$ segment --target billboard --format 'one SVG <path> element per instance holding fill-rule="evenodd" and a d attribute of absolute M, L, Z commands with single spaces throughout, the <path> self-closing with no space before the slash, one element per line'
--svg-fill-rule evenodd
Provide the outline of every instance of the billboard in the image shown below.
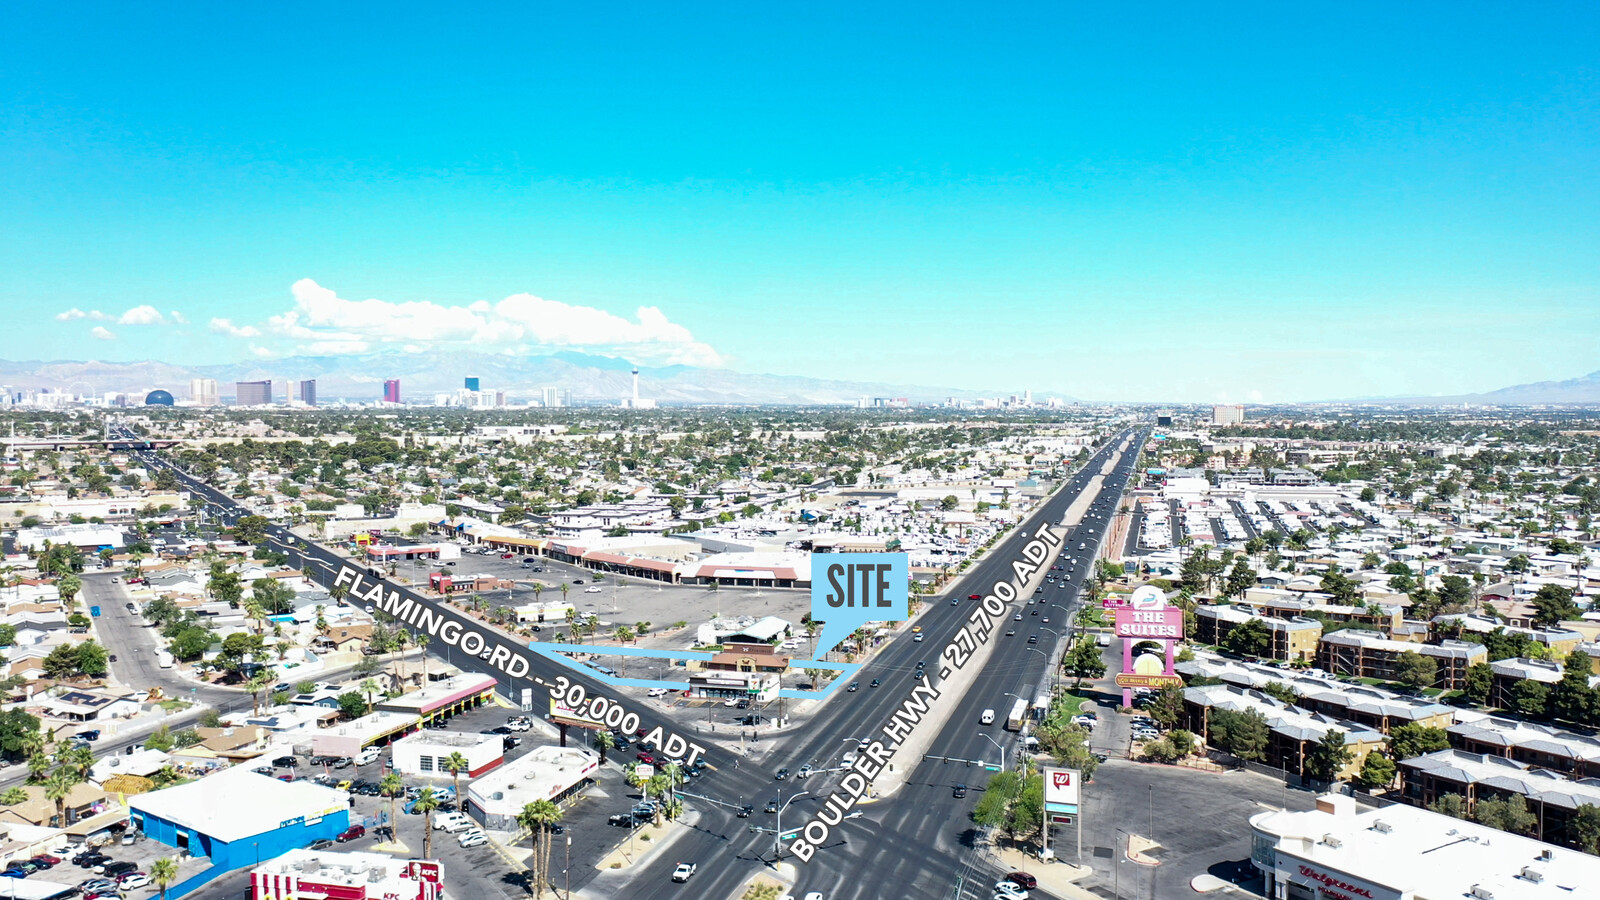
<path fill-rule="evenodd" d="M 1081 773 L 1077 770 L 1058 768 L 1042 768 L 1045 808 L 1047 812 L 1072 815 L 1077 813 L 1080 800 Z"/>
<path fill-rule="evenodd" d="M 1120 638 L 1166 640 L 1181 640 L 1184 636 L 1184 614 L 1182 609 L 1177 607 L 1167 607 L 1156 609 L 1142 609 L 1135 607 L 1122 607 L 1115 610 L 1115 634 Z"/>
<path fill-rule="evenodd" d="M 550 718 L 553 723 L 577 727 L 600 730 L 607 729 L 605 723 L 580 712 L 551 697 L 550 702 Z"/>

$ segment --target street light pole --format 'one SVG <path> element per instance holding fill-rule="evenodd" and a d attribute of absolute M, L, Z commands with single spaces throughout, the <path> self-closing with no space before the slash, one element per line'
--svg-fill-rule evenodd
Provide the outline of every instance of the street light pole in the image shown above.
<path fill-rule="evenodd" d="M 1006 752 L 1004 747 L 987 734 L 980 732 L 978 733 L 992 744 L 996 746 L 1000 753 L 1000 767 L 1003 772 L 1006 768 L 1005 761 Z"/>
<path fill-rule="evenodd" d="M 774 853 L 775 861 L 781 857 L 781 837 L 783 833 L 781 822 L 782 814 L 790 803 L 802 796 L 806 796 L 810 792 L 803 791 L 792 795 L 788 800 L 780 803 L 777 812 L 777 830 L 774 835 Z M 781 798 L 781 791 L 779 797 Z"/>

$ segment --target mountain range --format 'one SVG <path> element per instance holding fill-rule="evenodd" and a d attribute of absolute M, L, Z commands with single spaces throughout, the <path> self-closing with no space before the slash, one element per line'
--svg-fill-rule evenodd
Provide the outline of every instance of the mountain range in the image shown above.
<path fill-rule="evenodd" d="M 275 396 L 284 397 L 287 381 L 316 378 L 318 399 L 368 401 L 382 397 L 384 380 L 400 378 L 403 400 L 426 399 L 462 388 L 465 376 L 479 377 L 482 389 L 504 391 L 512 399 L 538 398 L 542 387 L 564 388 L 574 402 L 613 402 L 632 395 L 631 364 L 616 358 L 571 352 L 532 357 L 428 352 L 361 356 L 295 357 L 218 365 L 185 366 L 154 361 L 122 362 L 78 361 L 0 361 L 0 384 L 20 388 L 51 388 L 75 393 L 100 394 L 113 391 L 136 394 L 159 388 L 187 400 L 191 378 L 215 378 L 221 397 L 232 397 L 234 382 L 273 379 Z M 765 404 L 806 405 L 851 404 L 863 397 L 905 398 L 913 402 L 942 401 L 951 397 L 967 400 L 1000 395 L 953 388 L 860 382 L 822 377 L 766 375 L 682 366 L 640 367 L 640 396 L 664 404 Z"/>
<path fill-rule="evenodd" d="M 504 391 L 513 400 L 537 399 L 543 387 L 563 388 L 574 402 L 614 402 L 631 395 L 631 363 L 617 358 L 572 352 L 525 357 L 486 354 L 426 353 L 358 356 L 298 357 L 217 365 L 186 366 L 150 360 L 133 362 L 0 360 L 0 385 L 93 394 L 111 392 L 138 393 L 160 388 L 187 400 L 191 378 L 213 378 L 222 397 L 232 397 L 234 382 L 272 379 L 276 396 L 284 397 L 288 381 L 315 378 L 320 399 L 366 401 L 380 398 L 385 379 L 400 378 L 403 398 L 431 400 L 434 394 L 455 392 L 468 376 L 478 377 L 483 389 Z M 905 398 L 913 402 L 938 402 L 954 397 L 965 401 L 1011 393 L 845 380 L 822 377 L 757 374 L 682 366 L 640 367 L 640 396 L 667 405 L 809 405 L 852 404 L 864 397 Z M 1600 405 L 1600 370 L 1578 378 L 1522 384 L 1476 394 L 1371 398 L 1367 402 L 1419 405 L 1468 403 L 1486 405 Z M 1072 396 L 1054 395 L 1072 403 Z"/>

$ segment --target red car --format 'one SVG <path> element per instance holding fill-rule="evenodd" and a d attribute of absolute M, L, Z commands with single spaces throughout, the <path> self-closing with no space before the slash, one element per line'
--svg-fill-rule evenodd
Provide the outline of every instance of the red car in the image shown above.
<path fill-rule="evenodd" d="M 1019 887 L 1030 891 L 1037 888 L 1037 879 L 1030 874 L 1019 871 L 1015 871 L 1005 875 L 1005 880 L 1009 881 Z"/>
<path fill-rule="evenodd" d="M 506 553 L 501 556 L 502 559 L 510 559 L 514 558 L 514 554 Z"/>
<path fill-rule="evenodd" d="M 973 601 L 977 601 L 982 599 L 981 595 L 975 593 L 969 595 L 968 599 Z"/>
<path fill-rule="evenodd" d="M 365 836 L 367 830 L 361 825 L 352 825 L 338 835 L 335 839 L 339 842 L 347 842 Z"/>
<path fill-rule="evenodd" d="M 54 856 L 41 854 L 31 858 L 33 861 L 47 867 L 52 867 L 61 863 L 61 859 Z"/>
<path fill-rule="evenodd" d="M 639 762 L 652 765 L 655 763 L 655 759 L 651 754 L 645 753 L 636 753 L 636 758 Z"/>

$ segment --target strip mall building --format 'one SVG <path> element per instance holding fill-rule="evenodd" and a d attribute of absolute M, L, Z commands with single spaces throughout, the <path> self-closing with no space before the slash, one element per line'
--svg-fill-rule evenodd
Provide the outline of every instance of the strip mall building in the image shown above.
<path fill-rule="evenodd" d="M 1265 876 L 1265 896 L 1279 900 L 1551 900 L 1596 896 L 1596 885 L 1600 885 L 1600 858 L 1415 807 L 1400 805 L 1360 812 L 1351 798 L 1332 794 L 1319 797 L 1314 810 L 1264 812 L 1251 817 L 1252 862 Z"/>

